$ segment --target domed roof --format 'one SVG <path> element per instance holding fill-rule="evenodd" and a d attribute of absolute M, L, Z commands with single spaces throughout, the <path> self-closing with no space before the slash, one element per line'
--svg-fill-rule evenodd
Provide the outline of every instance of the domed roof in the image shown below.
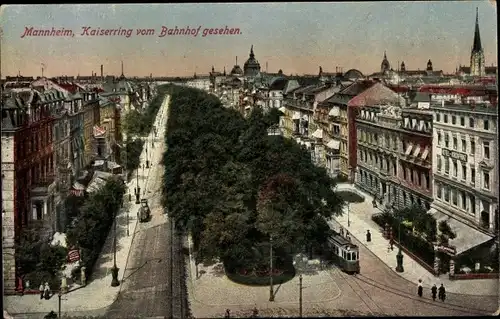
<path fill-rule="evenodd" d="M 260 71 L 260 65 L 256 58 L 255 57 L 253 50 L 253 46 L 252 44 L 248 60 L 245 62 L 244 67 L 244 72 L 245 76 L 253 76 L 257 75 Z"/>
<path fill-rule="evenodd" d="M 359 70 L 355 69 L 351 69 L 347 71 L 344 76 L 349 79 L 353 79 L 364 78 L 364 76 Z"/>
<path fill-rule="evenodd" d="M 239 65 L 234 65 L 234 66 L 231 71 L 230 74 L 231 75 L 243 75 L 243 71 Z"/>

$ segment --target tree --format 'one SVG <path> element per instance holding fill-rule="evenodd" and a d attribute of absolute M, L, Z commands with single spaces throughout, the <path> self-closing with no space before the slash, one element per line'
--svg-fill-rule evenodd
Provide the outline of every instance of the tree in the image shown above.
<path fill-rule="evenodd" d="M 128 133 L 126 134 L 136 135 L 140 135 L 144 130 L 144 120 L 143 116 L 138 110 L 134 109 L 126 113 L 124 118 L 123 125 L 123 130 Z"/>
<path fill-rule="evenodd" d="M 439 222 L 439 226 L 438 228 L 440 233 L 438 238 L 441 245 L 445 245 L 446 247 L 449 243 L 449 240 L 455 239 L 456 238 L 456 234 L 451 228 L 447 221 L 444 220 Z"/>
<path fill-rule="evenodd" d="M 267 130 L 274 120 L 257 108 L 247 120 L 233 110 L 225 109 L 216 98 L 198 90 L 178 87 L 172 90 L 169 120 L 167 124 L 167 150 L 164 155 L 165 170 L 163 191 L 164 197 L 163 202 L 179 228 L 189 230 L 192 234 L 198 260 L 220 258 L 231 267 L 267 267 L 269 252 L 269 236 L 273 234 L 273 245 L 278 260 L 283 259 L 281 255 L 299 251 L 305 246 L 311 248 L 324 243 L 331 232 L 326 220 L 333 215 L 341 214 L 343 202 L 333 191 L 335 183 L 328 175 L 325 169 L 316 167 L 311 161 L 309 153 L 294 142 L 278 137 L 268 137 Z"/>
<path fill-rule="evenodd" d="M 421 235 L 425 239 L 429 242 L 435 242 L 437 233 L 437 224 L 435 218 L 429 213 L 425 209 L 418 205 L 413 205 L 413 206 L 404 208 L 396 211 L 396 216 L 404 221 L 408 221 L 411 225 L 413 229 L 413 231 Z"/>

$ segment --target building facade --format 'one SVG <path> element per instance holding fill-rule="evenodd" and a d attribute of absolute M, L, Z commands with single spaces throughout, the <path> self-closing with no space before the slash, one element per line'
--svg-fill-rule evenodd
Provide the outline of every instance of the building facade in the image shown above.
<path fill-rule="evenodd" d="M 97 93 L 89 92 L 81 92 L 83 99 L 84 126 L 84 139 L 84 166 L 90 165 L 91 161 L 95 159 L 97 145 L 93 134 L 93 130 L 94 126 L 100 124 L 100 108 L 99 101 L 97 98 Z"/>
<path fill-rule="evenodd" d="M 432 118 L 429 112 L 415 105 L 406 107 L 406 101 L 391 90 L 381 84 L 377 83 L 355 98 L 350 104 L 365 103 L 358 106 L 359 114 L 356 119 L 357 153 L 357 170 L 355 184 L 369 193 L 387 208 L 394 208 L 399 209 L 417 204 L 428 211 L 432 199 L 431 184 L 431 162 Z"/>
<path fill-rule="evenodd" d="M 435 155 L 434 162 L 434 209 L 449 214 L 471 225 L 493 233 L 498 229 L 498 178 L 498 168 L 496 164 L 498 160 L 498 144 L 497 127 L 498 115 L 496 107 L 486 104 L 465 104 L 445 103 L 432 107 L 434 113 L 434 136 L 433 151 Z"/>
<path fill-rule="evenodd" d="M 23 228 L 36 224 L 51 227 L 52 200 L 55 187 L 52 134 L 52 127 L 54 120 L 52 116 L 52 109 L 62 102 L 62 96 L 54 92 L 43 94 L 31 89 L 20 92 L 10 92 L 3 96 L 2 117 L 2 171 L 3 228 L 4 286 L 6 294 L 14 292 L 16 276 L 23 275 L 18 273 L 15 264 L 15 245 Z"/>

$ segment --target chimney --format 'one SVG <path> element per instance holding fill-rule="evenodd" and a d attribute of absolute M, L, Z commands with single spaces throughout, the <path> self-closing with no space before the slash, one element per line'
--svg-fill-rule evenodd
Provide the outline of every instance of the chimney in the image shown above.
<path fill-rule="evenodd" d="M 100 67 L 101 79 L 103 79 L 103 67 L 102 63 Z"/>

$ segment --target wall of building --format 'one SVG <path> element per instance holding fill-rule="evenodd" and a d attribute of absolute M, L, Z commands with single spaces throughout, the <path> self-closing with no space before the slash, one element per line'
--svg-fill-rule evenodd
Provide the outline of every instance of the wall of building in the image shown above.
<path fill-rule="evenodd" d="M 16 271 L 14 242 L 15 244 L 15 226 L 17 219 L 15 216 L 15 169 L 14 165 L 15 159 L 15 139 L 13 134 L 9 133 L 3 132 L 2 137 L 2 152 L 1 156 L 2 160 L 2 204 L 3 208 L 2 217 L 2 230 L 3 276 L 5 293 L 13 293 L 15 289 L 15 281 Z"/>

